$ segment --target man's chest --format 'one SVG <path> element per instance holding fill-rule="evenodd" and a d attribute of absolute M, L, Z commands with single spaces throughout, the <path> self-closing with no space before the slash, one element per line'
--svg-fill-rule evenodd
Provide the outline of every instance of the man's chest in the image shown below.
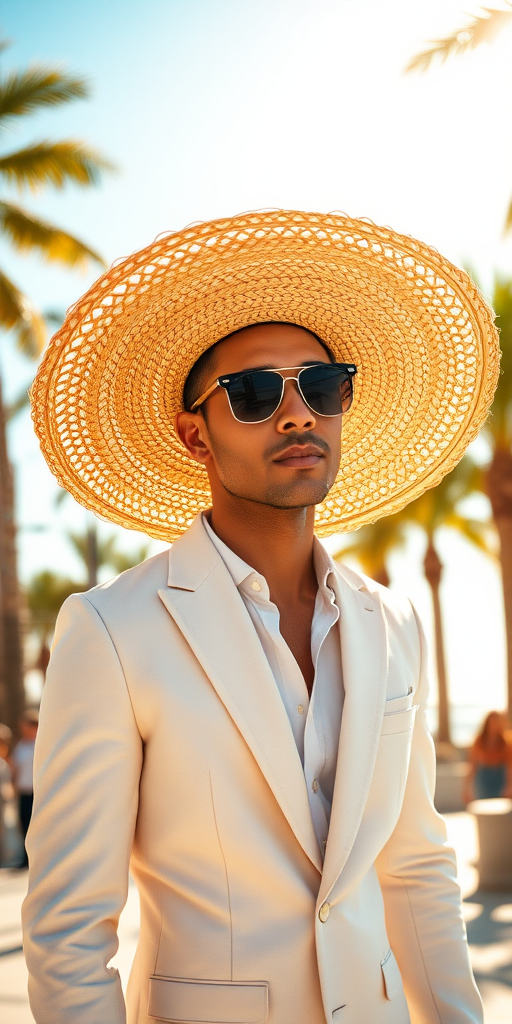
<path fill-rule="evenodd" d="M 280 632 L 284 642 L 288 647 L 296 661 L 302 674 L 309 695 L 311 695 L 315 674 L 311 646 L 311 632 L 315 603 L 313 599 L 309 604 L 292 608 L 285 605 L 280 609 Z"/>

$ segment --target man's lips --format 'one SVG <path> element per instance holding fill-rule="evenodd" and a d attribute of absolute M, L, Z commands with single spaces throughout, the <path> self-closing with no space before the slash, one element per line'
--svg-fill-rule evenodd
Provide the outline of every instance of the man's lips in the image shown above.
<path fill-rule="evenodd" d="M 295 468 L 309 468 L 318 464 L 320 460 L 325 458 L 324 454 L 321 449 L 313 445 L 307 445 L 305 446 L 293 446 L 280 453 L 273 461 L 285 466 Z"/>

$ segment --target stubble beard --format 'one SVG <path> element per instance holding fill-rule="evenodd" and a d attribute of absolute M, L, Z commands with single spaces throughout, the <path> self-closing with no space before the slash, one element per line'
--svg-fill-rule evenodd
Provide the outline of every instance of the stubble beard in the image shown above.
<path fill-rule="evenodd" d="M 232 497 L 280 510 L 304 509 L 322 503 L 333 485 L 336 474 L 331 482 L 320 480 L 295 479 L 286 483 L 272 483 L 262 489 L 261 493 L 256 493 L 250 484 L 246 486 L 243 484 L 237 485 L 230 470 L 239 465 L 244 476 L 247 468 L 245 461 L 231 451 L 217 438 L 214 443 L 217 463 L 217 474 L 223 487 Z M 329 453 L 329 446 L 315 437 L 315 441 Z M 306 439 L 297 436 L 298 443 L 305 443 Z M 287 444 L 293 443 L 294 438 L 287 438 Z M 275 450 L 285 447 L 281 443 Z M 269 451 L 264 454 L 268 457 Z"/>
<path fill-rule="evenodd" d="M 266 488 L 262 494 L 256 494 L 249 488 L 240 487 L 236 488 L 225 479 L 221 479 L 222 486 L 232 497 L 281 510 L 304 509 L 321 503 L 329 492 L 331 486 L 324 481 L 305 482 L 295 481 L 289 485 L 279 484 L 273 484 Z"/>
<path fill-rule="evenodd" d="M 290 485 L 273 485 L 266 489 L 262 503 L 274 508 L 283 509 L 305 508 L 319 504 L 324 500 L 331 488 L 324 481 L 302 482 L 296 482 Z"/>

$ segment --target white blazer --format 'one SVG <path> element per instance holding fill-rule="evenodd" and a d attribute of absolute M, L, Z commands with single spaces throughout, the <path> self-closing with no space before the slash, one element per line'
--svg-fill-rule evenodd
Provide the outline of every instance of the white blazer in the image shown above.
<path fill-rule="evenodd" d="M 125 1009 L 118 973 L 107 965 L 117 949 L 116 925 L 126 898 L 130 867 L 141 895 L 141 934 L 126 997 L 129 1024 L 159 1021 L 245 1024 L 482 1024 L 482 1007 L 470 970 L 453 850 L 447 849 L 444 823 L 433 807 L 434 753 L 426 722 L 427 681 L 424 639 L 409 602 L 343 567 L 336 584 L 345 695 L 332 814 L 324 864 L 313 828 L 302 767 L 285 709 L 243 601 L 199 517 L 173 548 L 84 595 L 70 597 L 61 610 L 42 705 L 36 752 L 35 811 L 29 834 L 30 886 L 23 912 L 31 1007 L 37 1024 L 123 1024 Z"/>

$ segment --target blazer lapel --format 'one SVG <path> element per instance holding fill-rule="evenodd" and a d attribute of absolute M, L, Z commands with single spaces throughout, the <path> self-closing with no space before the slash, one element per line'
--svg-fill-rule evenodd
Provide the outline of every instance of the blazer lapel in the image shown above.
<path fill-rule="evenodd" d="M 321 855 L 312 822 L 303 770 L 287 714 L 263 650 L 243 601 L 222 559 L 208 537 L 199 515 L 186 533 L 170 550 L 168 589 L 158 591 L 161 600 L 183 634 L 250 749 L 302 848 L 321 873 L 322 867 Z"/>
<path fill-rule="evenodd" d="M 364 585 L 359 589 L 352 583 L 357 577 L 348 571 L 335 583 L 336 597 L 340 612 L 341 653 L 345 697 L 340 735 L 336 777 L 328 838 L 319 901 L 324 901 L 337 880 L 348 858 L 360 825 L 374 769 L 383 718 L 388 667 L 388 643 L 386 623 L 379 594 L 366 589 Z"/>

